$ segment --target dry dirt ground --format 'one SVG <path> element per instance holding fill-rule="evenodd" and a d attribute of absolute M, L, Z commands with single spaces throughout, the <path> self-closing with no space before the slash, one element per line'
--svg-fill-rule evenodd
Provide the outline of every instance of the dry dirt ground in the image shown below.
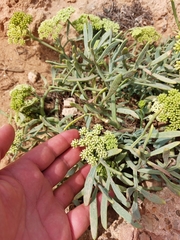
<path fill-rule="evenodd" d="M 63 7 L 72 6 L 76 9 L 76 16 L 82 13 L 91 13 L 101 15 L 105 11 L 107 15 L 110 14 L 113 8 L 114 1 L 94 0 L 1 0 L 0 5 L 0 92 L 0 109 L 10 115 L 9 104 L 9 91 L 16 85 L 20 83 L 28 83 L 28 76 L 35 74 L 38 78 L 39 73 L 51 81 L 50 68 L 45 62 L 45 60 L 56 60 L 58 56 L 53 52 L 34 43 L 21 47 L 8 44 L 6 35 L 8 22 L 14 11 L 22 10 L 34 16 L 33 27 L 35 30 L 41 21 L 52 16 Z M 180 209 L 179 198 L 174 195 L 165 188 L 160 194 L 166 201 L 167 205 L 159 206 L 155 205 L 147 201 L 142 206 L 142 222 L 143 228 L 140 230 L 134 229 L 131 225 L 127 224 L 117 217 L 115 213 L 110 210 L 109 223 L 109 229 L 104 234 L 100 226 L 99 231 L 99 240 L 157 240 L 180 240 Z M 124 28 L 134 20 L 137 25 L 142 25 L 153 24 L 159 33 L 162 34 L 164 39 L 175 34 L 176 27 L 171 8 L 170 0 L 138 0 L 144 11 L 138 16 L 134 17 L 134 14 L 127 8 L 133 4 L 134 0 L 117 0 L 116 4 L 122 11 L 115 16 L 122 21 Z M 91 240 L 90 231 L 89 230 L 79 239 L 84 240 Z M 35 88 L 39 88 L 43 86 L 41 79 L 34 83 Z M 0 120 L 0 125 L 7 123 L 7 118 L 1 115 Z M 180 5 L 179 0 L 174 1 L 180 14 Z"/>

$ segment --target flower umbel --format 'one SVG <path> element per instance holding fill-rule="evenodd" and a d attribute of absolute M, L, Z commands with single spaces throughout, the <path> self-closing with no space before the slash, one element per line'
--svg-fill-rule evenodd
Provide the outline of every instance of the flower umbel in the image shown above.
<path fill-rule="evenodd" d="M 101 29 L 105 29 L 103 30 L 107 31 L 111 29 L 113 30 L 111 31 L 117 34 L 120 28 L 119 24 L 114 22 L 108 19 L 104 19 L 106 18 L 101 19 L 101 18 L 95 15 L 91 14 L 82 14 L 79 18 L 72 23 L 74 27 L 78 32 L 82 32 L 85 23 L 89 23 L 87 22 L 90 21 L 94 29 L 97 31 Z"/>
<path fill-rule="evenodd" d="M 103 128 L 100 124 L 95 124 L 91 132 L 85 127 L 84 127 L 79 131 L 80 133 L 80 139 L 76 139 L 72 141 L 71 145 L 72 147 L 76 147 L 80 146 L 81 147 L 85 147 L 85 149 L 81 151 L 81 156 L 82 160 L 86 160 L 89 164 L 93 165 L 97 165 L 98 163 L 100 158 L 106 159 L 108 156 L 108 151 L 112 149 L 117 149 L 118 147 L 118 143 L 116 138 L 110 131 L 106 131 L 102 134 Z"/>
<path fill-rule="evenodd" d="M 21 85 L 17 85 L 14 89 L 11 90 L 10 95 L 11 99 L 10 106 L 12 110 L 16 111 L 17 114 L 21 113 L 24 114 L 25 117 L 35 117 L 35 115 L 39 115 L 40 113 L 40 101 L 38 97 L 36 96 L 36 92 L 34 88 L 31 86 L 27 84 L 19 84 Z"/>
<path fill-rule="evenodd" d="M 39 37 L 40 39 L 47 38 L 51 38 L 54 40 L 56 40 L 58 37 L 62 28 L 63 28 L 63 24 L 69 19 L 71 15 L 75 10 L 74 8 L 70 7 L 66 8 L 65 8 L 59 11 L 53 18 L 45 20 L 41 23 L 38 29 Z"/>
<path fill-rule="evenodd" d="M 155 113 L 160 110 L 162 110 L 159 115 L 158 114 L 157 120 L 162 122 L 169 123 L 169 124 L 166 129 L 167 130 L 179 130 L 180 128 L 180 93 L 177 89 L 173 89 L 167 92 L 169 93 L 167 94 L 164 93 L 159 95 L 155 100 L 153 105 L 152 106 L 151 111 L 155 112 Z"/>
<path fill-rule="evenodd" d="M 147 44 L 147 42 L 152 43 L 157 41 L 158 39 L 159 41 L 160 36 L 157 32 L 153 26 L 146 26 L 142 27 L 136 27 L 132 29 L 132 37 L 134 37 L 137 41 L 138 42 L 142 43 L 146 42 Z"/>
<path fill-rule="evenodd" d="M 28 29 L 29 25 L 32 21 L 33 20 L 32 16 L 23 12 L 15 12 L 11 18 L 9 22 L 7 34 L 8 38 L 8 42 L 10 43 L 22 45 L 25 44 L 25 37 L 29 36 L 28 35 Z"/>

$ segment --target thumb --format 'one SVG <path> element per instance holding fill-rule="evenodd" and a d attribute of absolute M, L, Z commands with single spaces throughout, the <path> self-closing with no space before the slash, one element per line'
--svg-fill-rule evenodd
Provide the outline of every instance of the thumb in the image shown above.
<path fill-rule="evenodd" d="M 5 155 L 6 153 L 9 149 L 13 142 L 15 134 L 13 127 L 9 124 L 6 124 L 1 127 L 0 128 L 0 159 L 2 159 Z"/>

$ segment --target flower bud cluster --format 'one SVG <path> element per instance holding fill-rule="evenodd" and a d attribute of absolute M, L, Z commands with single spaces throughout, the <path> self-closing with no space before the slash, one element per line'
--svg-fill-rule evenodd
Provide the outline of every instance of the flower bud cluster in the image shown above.
<path fill-rule="evenodd" d="M 23 129 L 18 129 L 15 133 L 15 138 L 12 145 L 11 146 L 8 152 L 9 155 L 14 156 L 18 153 L 20 148 L 22 144 L 24 133 L 23 134 Z"/>
<path fill-rule="evenodd" d="M 28 29 L 29 25 L 32 21 L 33 20 L 31 15 L 27 14 L 23 12 L 15 12 L 11 18 L 8 25 L 8 32 L 7 30 L 8 42 L 10 43 L 22 45 L 25 44 L 25 37 L 27 37 L 28 33 Z"/>
<path fill-rule="evenodd" d="M 45 20 L 42 22 L 41 23 L 38 29 L 39 38 L 41 39 L 46 38 L 51 38 L 54 40 L 56 40 L 58 37 L 62 28 L 64 23 L 69 19 L 71 15 L 75 10 L 75 9 L 71 7 L 66 7 L 68 8 L 61 9 L 55 16 L 50 19 Z"/>
<path fill-rule="evenodd" d="M 11 109 L 17 111 L 15 112 L 20 112 L 26 115 L 26 116 L 30 116 L 33 113 L 38 113 L 39 109 L 39 98 L 35 96 L 35 89 L 31 86 L 27 84 L 19 84 L 21 85 L 17 85 L 10 93 L 11 101 L 10 100 L 10 105 Z"/>
<path fill-rule="evenodd" d="M 136 42 L 145 43 L 143 42 L 147 43 L 147 42 L 151 43 L 155 42 L 159 40 L 160 36 L 157 32 L 153 26 L 145 26 L 143 27 L 136 27 L 132 29 L 132 37 L 136 39 L 138 41 Z"/>
<path fill-rule="evenodd" d="M 103 18 L 103 19 L 95 15 L 91 14 L 82 14 L 81 16 L 72 23 L 74 27 L 78 32 L 82 32 L 84 27 L 84 24 L 89 22 L 90 21 L 94 29 L 98 31 L 99 30 L 104 29 L 106 31 L 110 30 L 111 28 L 114 33 L 118 33 L 118 32 L 120 28 L 119 24 L 112 21 L 108 19 Z"/>
<path fill-rule="evenodd" d="M 174 45 L 173 50 L 174 48 L 175 52 L 178 52 L 176 53 L 180 52 L 180 31 L 176 36 L 177 41 L 176 42 Z"/>
<path fill-rule="evenodd" d="M 80 146 L 81 147 L 85 147 L 85 149 L 81 151 L 81 156 L 82 160 L 86 160 L 89 164 L 93 165 L 97 165 L 100 158 L 106 159 L 108 156 L 108 150 L 110 150 L 118 147 L 118 143 L 116 138 L 115 137 L 110 131 L 106 131 L 102 134 L 103 128 L 100 124 L 96 124 L 90 132 L 86 127 L 82 127 L 80 131 L 80 139 L 76 139 L 72 141 L 71 145 L 72 147 L 76 147 Z"/>
<path fill-rule="evenodd" d="M 180 130 L 180 93 L 177 89 L 173 89 L 167 92 L 169 93 L 167 94 L 164 93 L 159 95 L 154 102 L 154 103 L 152 106 L 151 110 L 156 113 L 157 112 L 160 110 L 162 110 L 159 115 L 158 114 L 157 120 L 162 122 L 169 123 L 168 128 L 167 126 L 166 130 Z"/>

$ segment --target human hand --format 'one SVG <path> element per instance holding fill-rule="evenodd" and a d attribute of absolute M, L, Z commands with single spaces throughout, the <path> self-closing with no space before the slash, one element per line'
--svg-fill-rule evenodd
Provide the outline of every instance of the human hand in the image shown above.
<path fill-rule="evenodd" d="M 79 154 L 81 150 L 78 148 L 73 149 L 69 146 L 72 140 L 79 137 L 77 130 L 68 130 L 39 145 L 11 164 L 0 171 L 0 239 L 3 240 L 45 240 L 71 240 L 78 239 L 89 226 L 89 214 L 88 207 L 82 204 L 66 214 L 64 210 L 71 202 L 74 196 L 82 189 L 90 167 L 89 164 L 85 166 L 72 176 L 58 188 L 53 191 L 52 188 L 63 179 L 69 169 L 80 160 Z M 2 159 L 12 143 L 14 138 L 14 131 L 11 125 L 5 125 L 0 130 L 0 156 Z"/>

